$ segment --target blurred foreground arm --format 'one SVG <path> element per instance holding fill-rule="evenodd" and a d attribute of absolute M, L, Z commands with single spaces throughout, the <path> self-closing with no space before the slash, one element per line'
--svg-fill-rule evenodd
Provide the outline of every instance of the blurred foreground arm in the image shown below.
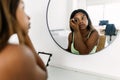
<path fill-rule="evenodd" d="M 36 61 L 37 65 L 46 72 L 46 78 L 48 74 L 47 75 L 47 70 L 45 65 L 42 60 L 37 53 L 34 47 L 33 46 L 33 45 L 28 34 L 25 36 L 25 44 L 33 51 Z"/>

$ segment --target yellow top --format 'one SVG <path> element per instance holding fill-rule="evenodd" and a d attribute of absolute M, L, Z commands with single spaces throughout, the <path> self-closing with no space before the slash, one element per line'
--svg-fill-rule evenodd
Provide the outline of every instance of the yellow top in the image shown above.
<path fill-rule="evenodd" d="M 74 48 L 74 32 L 73 35 L 73 41 L 71 45 L 71 51 L 74 55 L 75 54 L 79 55 L 80 54 L 79 51 Z M 96 52 L 97 46 L 94 46 L 94 47 L 90 53 L 88 54 L 92 54 Z M 89 38 L 90 35 L 92 31 L 88 34 L 87 38 Z"/>

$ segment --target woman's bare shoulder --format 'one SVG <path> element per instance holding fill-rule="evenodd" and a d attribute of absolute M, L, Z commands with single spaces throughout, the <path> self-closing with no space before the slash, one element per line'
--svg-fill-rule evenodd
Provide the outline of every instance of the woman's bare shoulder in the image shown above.
<path fill-rule="evenodd" d="M 15 76 L 17 77 L 15 78 L 20 77 L 21 79 L 25 79 L 24 78 L 27 73 L 29 77 L 29 72 L 30 72 L 32 71 L 28 71 L 33 68 L 33 65 L 35 65 L 35 61 L 34 56 L 31 51 L 30 49 L 23 45 L 17 45 L 11 44 L 7 46 L 6 46 L 2 52 L 0 54 L 0 71 L 1 71 L 0 75 L 0 79 L 3 79 L 8 80 L 8 77 L 10 79 L 9 80 L 12 80 L 14 77 Z M 4 76 L 9 76 L 7 77 Z M 27 77 L 26 78 L 27 80 Z"/>
<path fill-rule="evenodd" d="M 99 34 L 97 30 L 95 28 L 93 31 L 92 29 L 90 36 L 95 36 L 99 37 Z"/>
<path fill-rule="evenodd" d="M 70 32 L 68 37 L 70 42 L 72 41 L 72 37 L 73 33 L 71 32 Z"/>
<path fill-rule="evenodd" d="M 13 59 L 17 57 L 21 59 L 20 57 L 25 56 L 33 56 L 32 52 L 31 51 L 28 47 L 24 45 L 10 44 L 9 45 L 8 44 L 0 54 L 0 57 L 4 57 L 8 57 Z M 0 58 L 0 59 L 1 59 L 2 58 Z"/>

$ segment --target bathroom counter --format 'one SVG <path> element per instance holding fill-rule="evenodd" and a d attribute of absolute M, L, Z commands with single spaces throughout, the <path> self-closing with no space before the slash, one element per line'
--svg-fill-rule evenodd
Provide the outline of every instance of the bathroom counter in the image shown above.
<path fill-rule="evenodd" d="M 48 80 L 118 80 L 116 79 L 112 79 L 104 76 L 104 77 L 96 75 L 94 75 L 89 73 L 81 72 L 70 70 L 65 69 L 53 66 L 49 66 L 47 67 L 48 71 Z"/>

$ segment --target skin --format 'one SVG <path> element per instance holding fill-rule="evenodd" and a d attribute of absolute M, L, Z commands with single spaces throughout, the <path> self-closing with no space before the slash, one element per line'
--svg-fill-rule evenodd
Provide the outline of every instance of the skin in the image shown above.
<path fill-rule="evenodd" d="M 43 62 L 36 52 L 27 33 L 30 25 L 29 19 L 30 21 L 30 17 L 26 15 L 26 13 L 24 11 L 24 4 L 22 0 L 21 0 L 18 6 L 16 13 L 16 17 L 18 21 L 21 26 L 21 28 L 26 34 L 24 35 L 25 41 L 25 45 L 21 44 L 16 44 L 8 43 L 4 49 L 0 52 L 0 80 L 47 80 L 47 71 L 45 66 Z"/>
<path fill-rule="evenodd" d="M 21 0 L 20 5 L 19 3 L 18 8 L 16 12 L 16 17 L 18 21 L 21 26 L 21 27 L 24 31 L 28 31 L 28 30 L 30 27 L 30 20 L 29 22 L 30 18 L 25 12 L 24 9 L 24 2 Z"/>
<path fill-rule="evenodd" d="M 92 49 L 93 49 L 96 44 L 97 46 L 99 36 L 98 32 L 95 30 L 93 30 L 89 38 L 87 40 L 87 35 L 89 34 L 90 30 L 87 29 L 88 21 L 88 20 L 85 14 L 84 14 L 80 12 L 78 14 L 77 12 L 73 19 L 70 20 L 70 25 L 74 32 L 74 45 L 75 49 L 79 51 L 79 53 L 83 55 L 88 54 L 89 54 Z M 68 48 L 67 50 L 70 52 L 71 52 L 71 48 L 72 38 L 72 31 L 69 35 L 69 39 Z"/>

